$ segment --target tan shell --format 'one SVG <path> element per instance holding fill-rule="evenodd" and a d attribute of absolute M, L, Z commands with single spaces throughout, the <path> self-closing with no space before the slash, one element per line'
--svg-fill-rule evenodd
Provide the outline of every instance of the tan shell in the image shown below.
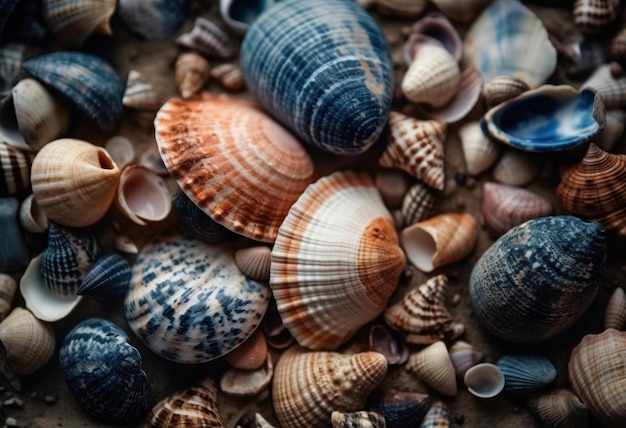
<path fill-rule="evenodd" d="M 600 334 L 587 334 L 572 351 L 568 366 L 569 380 L 574 392 L 600 422 L 610 428 L 616 428 L 626 426 L 626 373 L 624 369 L 624 361 L 626 361 L 626 332 L 620 332 L 614 329 L 609 329 Z"/>
<path fill-rule="evenodd" d="M 211 77 L 219 82 L 219 84 L 227 90 L 233 92 L 243 90 L 245 87 L 245 82 L 240 68 L 238 65 L 231 63 L 223 63 L 216 66 L 211 69 Z"/>
<path fill-rule="evenodd" d="M 126 86 L 122 101 L 122 104 L 127 107 L 140 110 L 156 110 L 159 106 L 159 102 L 154 88 L 138 70 L 130 70 L 127 79 Z"/>
<path fill-rule="evenodd" d="M 272 395 L 273 406 L 282 428 L 296 428 L 328 425 L 333 411 L 354 412 L 364 408 L 367 396 L 383 381 L 387 372 L 387 360 L 383 355 L 375 352 L 365 352 L 352 355 L 345 355 L 333 352 L 307 351 L 295 345 L 288 349 L 281 357 L 275 367 Z"/>
<path fill-rule="evenodd" d="M 200 55 L 193 52 L 185 52 L 180 54 L 176 62 L 175 69 L 175 79 L 181 96 L 186 99 L 200 93 L 210 77 L 210 73 L 211 67 L 207 60 Z"/>
<path fill-rule="evenodd" d="M 583 32 L 589 34 L 597 33 L 607 28 L 613 22 L 617 19 L 619 12 L 620 4 L 619 0 L 578 0 L 574 2 L 572 13 L 575 25 Z"/>
<path fill-rule="evenodd" d="M 115 201 L 117 206 L 123 214 L 135 223 L 143 226 L 148 224 L 148 222 L 155 222 L 163 220 L 168 216 L 171 210 L 172 202 L 172 198 L 165 182 L 159 175 L 144 166 L 135 164 L 127 167 L 121 173 Z"/>
<path fill-rule="evenodd" d="M 479 120 L 466 123 L 459 127 L 458 134 L 464 158 L 467 171 L 470 175 L 476 176 L 487 170 L 493 166 L 497 160 L 500 154 L 500 145 L 483 133 Z"/>
<path fill-rule="evenodd" d="M 537 157 L 534 153 L 528 153 L 513 149 L 506 149 L 496 164 L 492 172 L 494 180 L 504 184 L 515 186 L 523 186 L 529 183 L 537 177 L 540 171 L 540 163 Z"/>
<path fill-rule="evenodd" d="M 556 428 L 584 428 L 588 427 L 588 411 L 586 407 L 574 393 L 568 389 L 560 388 L 548 392 L 530 396 L 527 401 L 530 409 L 540 420 L 544 426 Z"/>
<path fill-rule="evenodd" d="M 401 210 L 403 223 L 404 226 L 408 226 L 427 219 L 433 215 L 436 203 L 439 198 L 439 192 L 422 182 L 418 182 L 411 187 L 405 195 L 403 201 Z"/>
<path fill-rule="evenodd" d="M 446 137 L 447 126 L 445 122 L 437 120 L 421 120 L 392 111 L 389 116 L 389 131 L 388 142 L 384 152 L 379 159 L 380 166 L 399 168 L 414 176 L 437 190 L 443 190 L 444 184 L 444 152 L 443 143 Z"/>
<path fill-rule="evenodd" d="M 430 272 L 437 268 L 460 260 L 470 254 L 476 244 L 478 233 L 478 224 L 472 215 L 468 213 L 444 213 L 409 226 L 402 230 L 401 235 L 402 246 L 407 257 L 415 267 L 424 272 Z"/>
<path fill-rule="evenodd" d="M 527 83 L 518 77 L 504 75 L 496 77 L 485 86 L 484 91 L 486 104 L 489 109 L 507 100 L 514 98 L 523 93 L 531 89 Z"/>
<path fill-rule="evenodd" d="M 455 0 L 431 0 L 432 3 L 443 13 L 448 17 L 453 20 L 465 23 L 473 21 L 476 17 L 492 0 L 465 0 L 461 1 Z"/>
<path fill-rule="evenodd" d="M 258 329 L 239 346 L 224 356 L 225 361 L 235 368 L 247 370 L 252 370 L 257 369 L 263 365 L 266 361 L 268 356 L 268 351 L 267 342 L 263 333 L 262 329 Z"/>
<path fill-rule="evenodd" d="M 116 9 L 117 0 L 84 0 L 80 1 L 72 0 L 48 0 L 43 2 L 43 16 L 47 28 L 51 30 L 55 37 L 65 45 L 71 47 L 79 47 L 92 33 L 97 32 L 111 35 L 110 20 Z"/>
<path fill-rule="evenodd" d="M 271 255 L 271 247 L 260 245 L 262 246 L 257 246 L 239 249 L 235 253 L 235 261 L 238 267 L 245 276 L 256 280 L 265 281 L 269 281 L 270 277 Z"/>
<path fill-rule="evenodd" d="M 598 67 L 581 86 L 581 88 L 595 88 L 603 101 L 606 109 L 608 110 L 626 107 L 626 75 L 617 76 L 613 76 L 610 64 L 603 64 Z"/>
<path fill-rule="evenodd" d="M 386 428 L 386 422 L 384 416 L 376 412 L 359 411 L 355 412 L 345 413 L 337 411 L 333 411 L 331 415 L 332 428 Z"/>
<path fill-rule="evenodd" d="M 470 344 L 461 340 L 459 340 L 450 346 L 449 351 L 450 358 L 455 368 L 456 376 L 461 379 L 463 379 L 467 371 L 472 367 L 479 363 L 484 359 L 485 355 Z"/>
<path fill-rule="evenodd" d="M 12 307 L 12 303 L 15 292 L 17 288 L 17 283 L 13 277 L 5 273 L 0 273 L 0 321 L 4 320 L 11 311 Z"/>
<path fill-rule="evenodd" d="M 453 396 L 457 395 L 457 388 L 455 370 L 447 350 L 445 343 L 442 341 L 438 341 L 423 349 L 410 355 L 409 359 L 406 364 L 406 369 L 412 372 L 422 381 L 437 391 L 444 395 Z"/>
<path fill-rule="evenodd" d="M 47 231 L 49 227 L 49 220 L 35 199 L 33 194 L 30 194 L 21 202 L 19 215 L 20 223 L 24 228 L 26 230 L 32 233 L 43 233 Z"/>
<path fill-rule="evenodd" d="M 181 188 L 194 203 L 217 222 L 235 232 L 260 241 L 273 242 L 280 226 L 291 206 L 305 189 L 315 178 L 314 164 L 308 154 L 294 137 L 267 115 L 251 104 L 223 96 L 207 96 L 199 99 L 186 101 L 178 99 L 169 100 L 160 110 L 155 121 L 156 138 L 163 160 Z M 213 168 L 205 168 L 208 163 Z"/>
<path fill-rule="evenodd" d="M 32 164 L 31 175 L 33 193 L 39 205 L 49 219 L 60 224 L 72 227 L 82 227 L 94 224 L 104 216 L 114 198 L 121 172 L 104 148 L 96 146 L 85 141 L 74 139 L 59 139 L 45 145 L 37 154 Z"/>
<path fill-rule="evenodd" d="M 223 374 L 220 380 L 220 389 L 225 393 L 231 396 L 243 397 L 256 395 L 266 390 L 273 378 L 273 366 L 271 354 L 268 353 L 263 365 L 254 369 L 245 369 L 232 367 Z"/>
<path fill-rule="evenodd" d="M 618 330 L 622 330 L 626 325 L 626 294 L 623 288 L 617 287 L 612 294 L 607 304 L 604 319 L 604 330 L 611 328 Z"/>

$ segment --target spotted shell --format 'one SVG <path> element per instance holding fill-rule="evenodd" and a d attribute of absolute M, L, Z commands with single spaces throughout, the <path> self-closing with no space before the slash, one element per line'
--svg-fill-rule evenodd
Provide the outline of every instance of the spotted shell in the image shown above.
<path fill-rule="evenodd" d="M 250 25 L 241 46 L 241 66 L 247 86 L 265 108 L 307 143 L 326 151 L 338 154 L 355 154 L 364 152 L 376 141 L 382 131 L 390 109 L 393 87 L 393 69 L 390 52 L 381 30 L 371 16 L 356 3 L 338 0 L 318 0 L 308 1 L 289 0 L 277 2 Z"/>
<path fill-rule="evenodd" d="M 14 195 L 30 186 L 30 170 L 32 158 L 28 153 L 19 149 L 15 148 L 0 139 L 0 196 Z"/>
<path fill-rule="evenodd" d="M 519 355 L 504 355 L 497 360 L 496 364 L 500 369 L 505 379 L 504 391 L 517 396 L 524 395 L 544 387 L 555 379 L 557 372 L 554 366 L 548 358 L 538 355 L 530 355 L 523 354 Z"/>
<path fill-rule="evenodd" d="M 527 401 L 531 412 L 535 414 L 544 425 L 555 428 L 585 428 L 589 426 L 588 409 L 570 389 L 558 388 L 551 391 L 542 393 L 537 393 L 530 396 Z"/>
<path fill-rule="evenodd" d="M 43 17 L 47 27 L 54 35 L 57 39 L 67 46 L 74 47 L 79 47 L 94 32 L 99 32 L 105 34 L 112 34 L 109 22 L 116 8 L 117 0 L 42 0 Z"/>
<path fill-rule="evenodd" d="M 572 13 L 575 25 L 583 32 L 589 34 L 597 33 L 607 28 L 610 24 L 616 20 L 619 15 L 620 5 L 620 0 L 576 0 L 574 3 Z"/>
<path fill-rule="evenodd" d="M 198 240 L 177 235 L 167 237 L 157 236 L 142 248 L 133 267 L 130 289 L 126 296 L 124 307 L 129 326 L 148 348 L 160 356 L 171 361 L 190 364 L 211 361 L 229 352 L 244 342 L 259 325 L 268 305 L 270 294 L 268 286 L 246 278 L 235 265 L 233 249 L 206 244 Z"/>
<path fill-rule="evenodd" d="M 369 396 L 366 403 L 366 407 L 368 411 L 378 413 L 384 417 L 386 423 L 386 427 L 393 428 L 399 428 L 406 427 L 421 421 L 426 414 L 432 401 L 429 395 L 419 392 L 408 391 L 396 389 L 392 389 L 376 388 Z"/>
<path fill-rule="evenodd" d="M 259 109 L 248 103 L 224 96 L 207 96 L 203 98 L 189 100 L 171 99 L 159 111 L 155 121 L 156 137 L 161 157 L 181 188 L 193 202 L 215 221 L 235 232 L 250 238 L 266 242 L 274 242 L 279 227 L 291 206 L 308 185 L 314 180 L 315 172 L 312 160 L 296 139 L 277 123 Z M 207 163 L 213 167 L 206 168 Z"/>
<path fill-rule="evenodd" d="M 130 0 L 120 0 L 117 9 L 117 13 L 130 30 L 148 39 L 163 39 L 172 36 L 182 25 L 186 19 L 187 3 L 185 0 L 144 0 L 140 1 Z"/>

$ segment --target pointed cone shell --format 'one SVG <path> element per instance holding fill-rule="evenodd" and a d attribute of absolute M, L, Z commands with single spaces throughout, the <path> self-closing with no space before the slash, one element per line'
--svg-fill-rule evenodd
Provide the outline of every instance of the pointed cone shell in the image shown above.
<path fill-rule="evenodd" d="M 239 346 L 224 356 L 224 360 L 234 367 L 239 369 L 248 370 L 253 370 L 262 366 L 267 361 L 268 353 L 267 342 L 263 333 L 262 329 L 257 329 L 248 339 Z"/>
<path fill-rule="evenodd" d="M 120 171 L 105 149 L 81 140 L 71 139 L 59 139 L 45 145 L 36 155 L 31 170 L 31 176 L 33 193 L 39 205 L 49 219 L 65 226 L 82 227 L 94 224 L 104 216 L 113 200 L 119 181 Z"/>
<path fill-rule="evenodd" d="M 472 215 L 467 213 L 445 213 L 414 224 L 403 229 L 401 236 L 402 245 L 409 261 L 423 272 L 430 272 L 437 268 L 460 260 L 470 254 L 474 247 L 478 236 L 478 224 Z"/>
<path fill-rule="evenodd" d="M 488 363 L 482 363 L 474 366 L 467 370 L 464 376 L 464 383 L 470 393 L 480 398 L 491 398 L 496 396 L 502 392 L 505 384 L 505 379 L 499 367 L 494 364 Z"/>
<path fill-rule="evenodd" d="M 604 320 L 604 330 L 611 328 L 618 330 L 622 330 L 626 324 L 626 294 L 623 288 L 617 287 L 608 302 L 605 313 Z"/>
<path fill-rule="evenodd" d="M 262 281 L 269 281 L 270 277 L 271 255 L 271 248 L 266 246 L 256 246 L 254 247 L 244 248 L 240 249 L 235 252 L 235 262 L 243 274 L 250 278 Z"/>
<path fill-rule="evenodd" d="M 529 396 L 527 401 L 531 412 L 537 416 L 544 426 L 556 428 L 585 428 L 589 425 L 587 408 L 571 390 L 560 388 L 549 392 Z"/>
<path fill-rule="evenodd" d="M 367 397 L 385 377 L 387 372 L 387 360 L 383 355 L 373 352 L 366 352 L 353 355 L 345 355 L 333 352 L 307 351 L 297 346 L 288 349 L 281 357 L 275 367 L 272 396 L 273 403 L 279 422 L 283 428 L 295 428 L 327 425 L 333 411 L 354 412 L 364 408 Z"/>
<path fill-rule="evenodd" d="M 218 223 L 239 234 L 265 242 L 274 242 L 279 227 L 291 206 L 305 189 L 314 179 L 314 165 L 308 154 L 294 137 L 259 109 L 250 104 L 230 98 L 213 96 L 191 101 L 171 99 L 160 110 L 155 121 L 156 138 L 163 160 L 181 188 L 194 203 Z M 206 168 L 207 163 L 214 167 Z"/>
<path fill-rule="evenodd" d="M 384 417 L 378 413 L 374 412 L 359 411 L 357 412 L 345 413 L 337 411 L 333 411 L 331 415 L 332 428 L 384 428 L 387 426 Z"/>
<path fill-rule="evenodd" d="M 401 212 L 404 226 L 409 226 L 432 217 L 437 201 L 440 195 L 438 191 L 422 182 L 418 182 L 411 187 L 405 195 L 402 205 Z"/>
<path fill-rule="evenodd" d="M 351 337 L 357 329 L 378 316 L 384 309 L 397 284 L 405 265 L 405 257 L 398 243 L 392 219 L 371 179 L 366 175 L 348 171 L 334 173 L 319 180 L 308 188 L 292 207 L 280 228 L 272 253 L 270 283 L 283 323 L 302 346 L 314 349 L 334 350 Z"/>
<path fill-rule="evenodd" d="M 420 426 L 420 428 L 442 428 L 449 427 L 450 423 L 448 414 L 447 407 L 442 401 L 437 400 L 432 404 Z"/>
<path fill-rule="evenodd" d="M 536 355 L 505 355 L 498 359 L 496 364 L 501 371 L 505 379 L 505 384 L 504 391 L 515 396 L 525 395 L 529 393 L 544 387 L 555 379 L 557 372 L 555 368 L 548 358 Z"/>
<path fill-rule="evenodd" d="M 493 166 L 500 154 L 500 146 L 482 132 L 479 121 L 473 121 L 462 125 L 459 129 L 458 134 L 467 170 L 470 175 L 476 176 L 487 170 Z"/>
<path fill-rule="evenodd" d="M 210 77 L 210 72 L 211 68 L 208 62 L 201 56 L 194 52 L 185 52 L 180 54 L 176 62 L 175 71 L 175 79 L 182 97 L 186 99 L 200 93 Z"/>
<path fill-rule="evenodd" d="M 64 44 L 71 47 L 79 47 L 87 38 L 91 34 L 96 31 L 106 34 L 111 34 L 111 30 L 109 26 L 109 22 L 116 8 L 116 0 L 93 0 L 78 2 L 75 0 L 61 0 L 57 1 L 43 1 L 43 15 L 47 26 L 55 36 L 59 40 Z"/>
<path fill-rule="evenodd" d="M 412 372 L 422 381 L 437 391 L 448 396 L 453 396 L 457 394 L 457 388 L 455 370 L 444 342 L 438 341 L 415 353 L 411 354 L 405 368 Z"/>
<path fill-rule="evenodd" d="M 135 223 L 144 226 L 150 222 L 157 222 L 165 219 L 170 213 L 172 204 L 171 200 L 172 198 L 166 183 L 160 176 L 151 170 L 141 165 L 130 165 L 121 172 L 115 200 L 117 206 L 123 214 Z"/>
<path fill-rule="evenodd" d="M 458 378 L 463 379 L 463 378 L 468 370 L 479 363 L 484 359 L 485 355 L 467 342 L 458 339 L 449 349 L 450 358 L 455 368 L 455 371 Z"/>
<path fill-rule="evenodd" d="M 367 402 L 367 409 L 378 413 L 385 417 L 386 426 L 390 428 L 399 428 L 409 426 L 422 420 L 427 412 L 431 402 L 430 397 L 426 394 L 418 392 L 407 391 L 395 389 L 386 389 L 378 388 L 369 395 Z"/>
<path fill-rule="evenodd" d="M 90 296 L 97 300 L 104 301 L 111 301 L 123 297 L 127 292 L 129 288 L 131 276 L 131 267 L 128 261 L 120 255 L 115 253 L 100 257 L 90 266 L 76 293 L 79 295 L 85 295 Z"/>

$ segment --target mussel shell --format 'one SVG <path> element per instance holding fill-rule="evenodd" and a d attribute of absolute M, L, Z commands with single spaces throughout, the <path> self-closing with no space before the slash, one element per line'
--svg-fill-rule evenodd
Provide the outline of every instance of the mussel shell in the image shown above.
<path fill-rule="evenodd" d="M 548 358 L 537 355 L 505 355 L 498 359 L 496 364 L 501 371 L 505 379 L 504 391 L 514 395 L 524 395 L 544 387 L 555 379 L 557 372 L 555 368 Z"/>

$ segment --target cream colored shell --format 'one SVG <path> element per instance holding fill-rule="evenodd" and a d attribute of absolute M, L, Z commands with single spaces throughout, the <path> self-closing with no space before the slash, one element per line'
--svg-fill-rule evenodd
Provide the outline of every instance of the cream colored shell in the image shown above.
<path fill-rule="evenodd" d="M 442 341 L 438 341 L 425 348 L 410 355 L 409 359 L 406 364 L 406 369 L 412 372 L 422 381 L 437 391 L 448 396 L 453 396 L 457 394 L 457 387 L 454 367 L 445 344 Z"/>

